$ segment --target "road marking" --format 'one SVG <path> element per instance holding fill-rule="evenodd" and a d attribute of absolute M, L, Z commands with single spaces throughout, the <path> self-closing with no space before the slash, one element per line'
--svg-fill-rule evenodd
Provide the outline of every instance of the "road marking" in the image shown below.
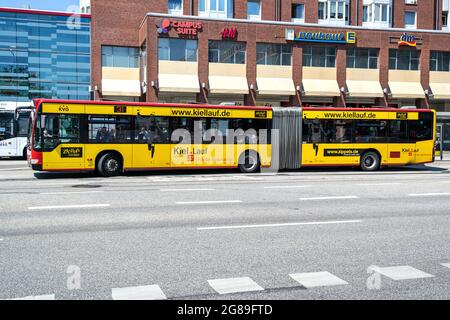
<path fill-rule="evenodd" d="M 260 291 L 265 290 L 249 277 L 242 277 L 240 278 L 228 278 L 222 279 L 208 280 L 209 285 L 217 292 L 220 294 L 225 294 L 241 292 Z"/>
<path fill-rule="evenodd" d="M 372 270 L 381 274 L 393 280 L 405 280 L 412 279 L 425 278 L 434 277 L 434 275 L 429 274 L 420 270 L 414 268 L 410 266 L 395 266 L 391 267 L 372 267 Z"/>
<path fill-rule="evenodd" d="M 87 204 L 85 205 L 75 205 L 55 206 L 46 206 L 32 207 L 28 207 L 28 210 L 37 210 L 56 209 L 66 209 L 85 208 L 104 207 L 108 207 L 111 205 L 109 204 Z"/>
<path fill-rule="evenodd" d="M 244 201 L 238 200 L 225 200 L 221 201 L 194 201 L 180 202 L 176 202 L 176 204 L 213 204 L 230 203 L 241 203 Z"/>
<path fill-rule="evenodd" d="M 441 263 L 441 265 L 445 267 L 450 268 L 450 263 Z"/>
<path fill-rule="evenodd" d="M 161 192 L 178 192 L 195 191 L 213 191 L 216 189 L 208 188 L 195 188 L 191 189 L 160 189 Z"/>
<path fill-rule="evenodd" d="M 330 273 L 326 271 L 316 272 L 302 273 L 290 274 L 289 276 L 306 288 L 320 287 L 325 286 L 329 286 L 344 285 L 348 284 L 347 282 Z"/>
<path fill-rule="evenodd" d="M 295 185 L 293 186 L 265 186 L 264 189 L 282 189 L 299 188 L 304 188 L 309 187 L 311 186 L 303 185 Z"/>
<path fill-rule="evenodd" d="M 146 286 L 142 286 L 119 288 L 112 288 L 112 296 L 113 300 L 163 300 L 167 299 L 167 298 L 161 289 L 158 285 L 150 285 Z"/>
<path fill-rule="evenodd" d="M 7 299 L 5 300 L 55 300 L 55 294 L 51 294 L 49 295 L 28 296 L 19 298 Z"/>
<path fill-rule="evenodd" d="M 400 185 L 403 183 L 362 183 L 360 184 L 355 184 L 358 186 L 378 186 L 395 185 Z"/>
<path fill-rule="evenodd" d="M 10 168 L 0 169 L 0 171 L 5 171 L 20 170 L 31 170 L 30 168 L 26 167 L 27 168 L 21 167 L 19 168 Z"/>
<path fill-rule="evenodd" d="M 56 195 L 73 194 L 86 194 L 97 193 L 101 193 L 104 191 L 76 191 L 78 192 L 72 191 L 74 192 L 51 192 L 39 193 L 42 195 Z"/>
<path fill-rule="evenodd" d="M 417 194 L 408 194 L 408 196 L 413 197 L 430 196 L 449 196 L 450 194 L 450 193 L 421 193 Z"/>
<path fill-rule="evenodd" d="M 330 200 L 347 199 L 356 199 L 360 197 L 354 196 L 326 196 L 324 197 L 314 197 L 304 198 L 300 198 L 301 201 L 318 200 Z"/>
<path fill-rule="evenodd" d="M 348 220 L 344 221 L 329 221 L 307 222 L 289 223 L 267 224 L 244 225 L 225 226 L 205 227 L 200 227 L 196 229 L 198 230 L 207 230 L 230 229 L 253 228 L 276 227 L 290 226 L 309 225 L 316 225 L 337 224 L 360 223 L 363 221 L 361 220 Z"/>

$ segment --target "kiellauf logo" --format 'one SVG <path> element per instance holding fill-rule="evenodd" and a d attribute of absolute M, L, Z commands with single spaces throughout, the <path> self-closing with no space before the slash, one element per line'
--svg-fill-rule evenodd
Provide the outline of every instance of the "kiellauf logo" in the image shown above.
<path fill-rule="evenodd" d="M 403 33 L 401 36 L 399 42 L 398 40 L 398 45 L 401 46 L 405 46 L 416 47 L 417 44 L 414 35 L 410 35 L 406 33 Z"/>
<path fill-rule="evenodd" d="M 166 34 L 168 33 L 171 26 L 171 23 L 169 19 L 164 19 L 156 26 L 158 27 L 157 30 L 158 34 Z"/>

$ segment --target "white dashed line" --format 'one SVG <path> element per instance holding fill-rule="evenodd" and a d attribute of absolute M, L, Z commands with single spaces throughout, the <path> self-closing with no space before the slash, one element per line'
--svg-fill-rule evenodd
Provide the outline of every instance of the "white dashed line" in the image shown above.
<path fill-rule="evenodd" d="M 408 194 L 408 196 L 413 197 L 418 197 L 435 196 L 450 196 L 450 193 L 421 193 L 417 194 Z"/>
<path fill-rule="evenodd" d="M 317 225 L 338 224 L 359 223 L 363 221 L 361 220 L 348 220 L 344 221 L 329 221 L 307 222 L 289 223 L 267 224 L 244 225 L 225 226 L 205 227 L 200 227 L 196 229 L 198 230 L 209 230 L 230 229 L 253 228 L 279 227 L 291 226 L 312 225 Z"/>
<path fill-rule="evenodd" d="M 68 209 L 87 208 L 91 208 L 108 207 L 111 205 L 109 204 L 87 204 L 85 205 L 75 205 L 55 206 L 44 206 L 32 207 L 28 207 L 28 210 L 42 210 L 61 209 Z"/>
<path fill-rule="evenodd" d="M 344 285 L 348 284 L 347 282 L 330 273 L 326 271 L 316 272 L 302 273 L 290 274 L 289 276 L 306 288 L 320 287 L 325 286 L 329 286 Z"/>
<path fill-rule="evenodd" d="M 5 300 L 55 300 L 55 295 L 53 294 L 49 294 L 51 295 L 47 295 L 29 296 L 19 298 L 7 299 Z"/>
<path fill-rule="evenodd" d="M 217 292 L 220 294 L 225 294 L 241 292 L 260 291 L 265 290 L 249 277 L 243 277 L 241 278 L 230 278 L 222 279 L 208 280 L 209 285 Z"/>
<path fill-rule="evenodd" d="M 303 185 L 295 185 L 293 186 L 265 186 L 264 189 L 283 189 L 300 188 L 304 188 L 309 187 L 311 186 Z"/>
<path fill-rule="evenodd" d="M 216 189 L 208 188 L 195 188 L 191 189 L 160 189 L 161 192 L 182 192 L 199 191 L 213 191 Z"/>
<path fill-rule="evenodd" d="M 427 278 L 434 277 L 434 275 L 429 274 L 420 270 L 414 268 L 410 266 L 394 266 L 390 267 L 372 267 L 372 270 L 381 274 L 393 280 L 403 280 L 423 278 Z"/>
<path fill-rule="evenodd" d="M 362 183 L 360 184 L 355 184 L 358 186 L 381 186 L 396 185 L 400 185 L 403 183 Z"/>
<path fill-rule="evenodd" d="M 176 202 L 176 204 L 213 204 L 230 203 L 241 203 L 244 201 L 238 200 L 226 200 L 222 201 L 194 201 L 180 202 Z"/>
<path fill-rule="evenodd" d="M 167 298 L 161 289 L 158 285 L 150 285 L 146 286 L 142 286 L 119 288 L 112 288 L 112 296 L 113 300 L 163 300 L 167 299 Z"/>
<path fill-rule="evenodd" d="M 85 194 L 98 193 L 102 193 L 103 191 L 73 191 L 69 192 L 51 192 L 39 193 L 42 195 L 57 195 L 74 194 Z"/>
<path fill-rule="evenodd" d="M 299 200 L 303 201 L 316 200 L 328 200 L 351 199 L 357 199 L 360 197 L 354 196 L 326 196 L 324 197 L 316 197 L 300 198 Z"/>
<path fill-rule="evenodd" d="M 450 268 L 450 263 L 441 263 L 441 265 L 445 267 Z"/>

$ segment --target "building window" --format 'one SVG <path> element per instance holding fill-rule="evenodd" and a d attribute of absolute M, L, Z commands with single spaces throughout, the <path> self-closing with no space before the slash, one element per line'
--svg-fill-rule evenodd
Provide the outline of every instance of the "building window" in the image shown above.
<path fill-rule="evenodd" d="M 403 50 L 395 49 L 389 49 L 389 69 L 394 70 L 419 70 L 420 51 L 415 50 L 401 49 Z"/>
<path fill-rule="evenodd" d="M 174 61 L 197 62 L 197 40 L 178 39 L 166 38 L 158 38 L 158 59 L 161 60 Z"/>
<path fill-rule="evenodd" d="M 404 15 L 405 24 L 405 28 L 416 28 L 416 12 L 412 11 L 405 11 L 405 17 Z"/>
<path fill-rule="evenodd" d="M 391 23 L 391 2 L 386 3 L 386 0 L 376 0 L 368 4 L 363 4 L 363 26 L 389 27 Z"/>
<path fill-rule="evenodd" d="M 281 65 L 290 66 L 292 63 L 292 48 L 290 45 L 276 44 L 271 44 L 257 43 L 257 65 Z"/>
<path fill-rule="evenodd" d="M 349 18 L 349 0 L 327 0 L 329 1 L 323 0 L 319 0 L 318 7 L 318 15 L 319 23 L 326 24 L 330 24 L 347 25 Z"/>
<path fill-rule="evenodd" d="M 353 49 L 348 49 L 347 54 L 347 68 L 353 68 L 374 69 L 378 69 L 378 49 L 358 48 L 351 48 Z"/>
<path fill-rule="evenodd" d="M 199 16 L 202 16 L 216 18 L 233 18 L 233 0 L 199 0 L 198 4 L 199 8 Z"/>
<path fill-rule="evenodd" d="M 450 52 L 431 51 L 430 56 L 430 71 L 442 71 L 449 72 L 450 70 Z"/>
<path fill-rule="evenodd" d="M 147 52 L 146 43 L 145 41 L 141 47 L 141 78 L 143 82 L 146 82 L 147 80 Z"/>
<path fill-rule="evenodd" d="M 220 63 L 241 64 L 245 64 L 246 60 L 246 47 L 245 43 L 240 42 L 226 41 L 209 41 L 209 63 Z"/>
<path fill-rule="evenodd" d="M 444 29 L 448 28 L 448 11 L 443 11 L 442 14 L 442 28 Z"/>
<path fill-rule="evenodd" d="M 308 67 L 335 67 L 336 53 L 336 47 L 308 46 L 303 48 L 303 66 Z"/>
<path fill-rule="evenodd" d="M 260 0 L 248 0 L 247 5 L 248 20 L 261 20 L 261 4 Z"/>
<path fill-rule="evenodd" d="M 292 4 L 292 21 L 295 22 L 304 22 L 304 8 L 305 8 L 304 4 Z"/>
<path fill-rule="evenodd" d="M 139 68 L 139 48 L 127 47 L 106 46 L 102 46 L 102 67 L 132 68 Z"/>
<path fill-rule="evenodd" d="M 183 13 L 183 0 L 168 0 L 168 13 L 174 15 L 182 15 Z"/>

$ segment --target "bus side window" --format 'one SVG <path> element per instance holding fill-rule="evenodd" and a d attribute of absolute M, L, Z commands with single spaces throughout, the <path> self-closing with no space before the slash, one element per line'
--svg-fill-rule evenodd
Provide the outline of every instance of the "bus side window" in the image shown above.
<path fill-rule="evenodd" d="M 406 120 L 390 120 L 389 123 L 389 142 L 394 143 L 409 142 L 408 135 L 408 129 L 407 131 L 408 121 Z"/>

